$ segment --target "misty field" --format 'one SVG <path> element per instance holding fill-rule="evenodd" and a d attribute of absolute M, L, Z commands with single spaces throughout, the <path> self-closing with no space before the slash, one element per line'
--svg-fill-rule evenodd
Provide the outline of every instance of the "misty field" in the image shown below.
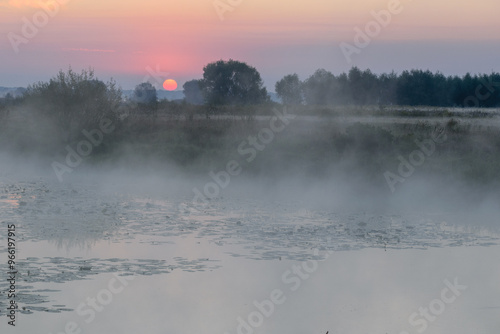
<path fill-rule="evenodd" d="M 41 169 L 50 169 L 52 160 L 67 165 L 64 161 L 69 155 L 81 166 L 106 166 L 110 168 L 127 168 L 147 171 L 156 169 L 160 171 L 171 167 L 198 174 L 223 169 L 228 161 L 235 159 L 244 167 L 244 175 L 278 179 L 288 177 L 333 178 L 338 176 L 360 178 L 369 185 L 387 189 L 385 171 L 396 171 L 403 158 L 408 163 L 413 150 L 422 151 L 421 146 L 431 141 L 432 147 L 423 150 L 423 158 L 418 155 L 415 171 L 417 177 L 432 177 L 449 184 L 462 183 L 487 189 L 496 189 L 498 180 L 500 137 L 500 124 L 497 110 L 464 111 L 460 109 L 389 107 L 373 107 L 369 108 L 341 107 L 333 108 L 317 107 L 287 108 L 276 105 L 250 108 L 227 107 L 207 116 L 205 107 L 174 105 L 159 111 L 155 118 L 143 113 L 107 121 L 103 124 L 68 132 L 59 130 L 57 125 L 31 111 L 15 108 L 3 118 L 0 145 L 2 152 L 13 157 L 32 157 L 42 161 Z M 274 119 L 280 131 L 273 131 L 269 126 Z M 439 130 L 441 142 L 433 142 L 432 138 Z M 78 154 L 77 150 L 82 143 L 84 154 Z"/>

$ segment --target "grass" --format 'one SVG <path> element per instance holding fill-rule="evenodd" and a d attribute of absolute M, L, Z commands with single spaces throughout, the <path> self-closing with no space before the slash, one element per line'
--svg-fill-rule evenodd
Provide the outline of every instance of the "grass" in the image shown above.
<path fill-rule="evenodd" d="M 398 156 L 408 157 L 413 151 L 419 149 L 414 140 L 424 140 L 430 138 L 437 127 L 444 127 L 448 139 L 444 143 L 436 145 L 436 150 L 418 170 L 422 173 L 426 173 L 451 180 L 458 179 L 475 184 L 495 184 L 499 181 L 500 157 L 500 129 L 487 123 L 474 122 L 495 115 L 491 111 L 475 114 L 459 113 L 444 109 L 436 113 L 425 108 L 410 111 L 403 107 L 379 108 L 335 107 L 321 108 L 301 107 L 292 111 L 299 115 L 320 115 L 319 121 L 313 122 L 297 117 L 264 148 L 251 163 L 246 163 L 244 157 L 238 153 L 238 146 L 251 136 L 255 136 L 264 128 L 269 128 L 269 118 L 255 118 L 259 115 L 272 114 L 271 106 L 258 112 L 249 107 L 244 108 L 244 118 L 229 118 L 205 117 L 204 107 L 190 106 L 187 113 L 201 117 L 180 117 L 179 110 L 174 114 L 160 110 L 157 118 L 136 116 L 128 118 L 117 126 L 93 152 L 85 163 L 111 163 L 119 161 L 146 165 L 149 160 L 170 162 L 190 171 L 205 172 L 222 168 L 230 160 L 235 159 L 245 165 L 245 171 L 250 175 L 263 175 L 271 177 L 293 172 L 316 177 L 328 177 L 335 173 L 358 174 L 375 183 L 384 184 L 383 173 L 388 170 L 396 170 L 399 163 Z M 20 155 L 33 152 L 49 156 L 63 155 L 65 145 L 74 145 L 85 137 L 79 135 L 70 143 L 58 143 L 56 139 L 50 137 L 54 129 L 40 122 L 24 118 L 21 122 L 14 111 L 10 114 L 15 121 L 3 123 L 0 138 L 0 148 Z M 409 116 L 425 117 L 416 121 L 372 123 L 368 120 L 345 122 L 345 116 Z M 237 114 L 243 110 L 227 107 L 220 114 Z"/>

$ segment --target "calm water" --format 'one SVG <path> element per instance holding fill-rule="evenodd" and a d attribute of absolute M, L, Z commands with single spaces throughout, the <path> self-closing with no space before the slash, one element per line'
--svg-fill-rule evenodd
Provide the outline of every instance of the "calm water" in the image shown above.
<path fill-rule="evenodd" d="M 201 208 L 193 208 L 188 194 L 144 191 L 140 188 L 104 187 L 99 180 L 59 184 L 40 177 L 28 180 L 4 179 L 0 183 L 1 236 L 0 252 L 2 267 L 0 303 L 2 310 L 1 333 L 97 333 L 102 332 L 125 333 L 327 333 L 496 333 L 500 325 L 500 266 L 499 235 L 490 229 L 456 224 L 448 214 L 352 213 L 308 209 L 298 201 L 269 201 L 242 194 L 220 198 Z M 15 328 L 7 324 L 6 307 L 7 224 L 16 224 L 18 311 Z M 457 283 L 462 287 L 455 295 L 446 284 Z M 419 313 L 423 308 L 428 309 L 427 317 Z"/>

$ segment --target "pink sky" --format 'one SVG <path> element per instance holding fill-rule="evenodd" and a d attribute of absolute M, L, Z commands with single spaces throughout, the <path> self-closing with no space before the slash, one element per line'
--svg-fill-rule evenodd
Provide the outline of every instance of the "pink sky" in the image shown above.
<path fill-rule="evenodd" d="M 447 74 L 457 74 L 500 71 L 500 19 L 500 0 L 479 0 L 474 2 L 466 0 L 400 0 L 399 10 L 359 53 L 353 55 L 349 64 L 339 46 L 342 42 L 354 45 L 355 27 L 362 29 L 372 20 L 371 11 L 387 10 L 392 0 L 296 0 L 220 0 L 144 1 L 90 0 L 0 0 L 0 60 L 0 86 L 25 86 L 35 81 L 46 80 L 71 65 L 75 69 L 94 67 L 99 78 L 106 80 L 113 76 L 124 89 L 131 89 L 145 78 L 155 81 L 147 74 L 153 69 L 160 69 L 159 77 L 177 79 L 180 90 L 184 81 L 201 77 L 203 66 L 212 61 L 231 58 L 247 62 L 259 70 L 267 86 L 272 90 L 275 82 L 285 75 L 296 72 L 303 80 L 318 68 L 324 68 L 335 73 L 346 71 L 352 66 L 371 69 L 377 73 L 416 68 L 439 70 Z M 40 19 L 37 33 L 27 38 L 22 34 L 23 20 L 35 22 Z M 60 7 L 53 16 L 45 14 L 40 3 Z M 13 35 L 26 38 L 15 51 L 10 40 Z M 223 4 L 229 9 L 220 16 L 215 9 L 214 3 Z"/>

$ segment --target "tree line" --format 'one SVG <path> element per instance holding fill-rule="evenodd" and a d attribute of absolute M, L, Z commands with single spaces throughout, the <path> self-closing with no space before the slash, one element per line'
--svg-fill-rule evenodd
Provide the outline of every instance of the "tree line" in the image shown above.
<path fill-rule="evenodd" d="M 451 76 L 420 70 L 404 71 L 400 74 L 393 73 L 377 75 L 368 70 L 353 67 L 346 73 L 335 75 L 324 69 L 319 69 L 302 82 L 297 74 L 290 74 L 285 76 L 275 84 L 275 90 L 283 104 L 292 105 L 304 104 L 309 105 L 392 105 L 460 107 L 500 107 L 500 73 Z M 131 99 L 124 99 L 121 91 L 113 80 L 106 83 L 98 79 L 92 69 L 76 73 L 70 69 L 66 72 L 61 71 L 47 82 L 39 82 L 29 86 L 22 97 L 15 98 L 9 96 L 0 100 L 0 120 L 4 119 L 13 105 L 29 103 L 37 108 L 39 114 L 50 118 L 69 133 L 73 133 L 73 128 L 81 128 L 98 122 L 102 117 L 115 118 L 122 114 L 123 104 L 127 105 L 127 113 L 141 112 L 155 115 L 156 110 L 163 104 L 158 101 L 155 87 L 149 82 L 137 84 Z M 220 60 L 207 64 L 203 69 L 203 79 L 189 80 L 184 84 L 185 104 L 204 105 L 206 110 L 215 110 L 222 105 L 244 105 L 267 104 L 271 102 L 259 72 L 248 64 L 230 59 L 229 61 Z"/>
<path fill-rule="evenodd" d="M 38 82 L 27 87 L 22 96 L 8 95 L 0 100 L 0 146 L 11 142 L 10 138 L 19 137 L 16 142 L 22 149 L 36 142 L 44 144 L 39 138 L 46 137 L 55 142 L 65 144 L 78 142 L 84 132 L 96 129 L 102 124 L 112 124 L 115 129 L 112 135 L 125 137 L 148 133 L 153 126 L 163 126 L 172 120 L 172 129 L 182 117 L 168 118 L 168 122 L 159 122 L 152 118 L 159 112 L 175 116 L 184 116 L 189 120 L 193 120 L 192 115 L 214 112 L 231 112 L 244 114 L 274 108 L 276 103 L 271 102 L 258 70 L 244 63 L 232 60 L 226 61 L 221 60 L 205 65 L 202 79 L 188 81 L 184 85 L 185 100 L 181 103 L 162 100 L 158 101 L 155 87 L 150 83 L 139 83 L 131 97 L 125 97 L 115 81 L 104 82 L 97 78 L 92 69 L 75 72 L 70 68 L 67 72 L 61 71 L 47 82 Z M 414 105 L 482 107 L 500 107 L 500 74 L 483 75 L 445 76 L 439 73 L 417 70 L 405 71 L 399 75 L 394 73 L 377 75 L 368 70 L 362 71 L 354 66 L 349 72 L 336 75 L 321 69 L 302 82 L 297 74 L 287 75 L 276 83 L 276 91 L 284 104 L 329 105 Z M 187 129 L 183 135 L 198 141 L 200 130 L 196 122 L 181 122 Z M 248 108 L 233 107 L 248 104 Z M 230 106 L 222 109 L 216 106 Z M 312 107 L 303 110 L 316 110 Z M 98 149 L 105 149 L 103 144 Z"/>
<path fill-rule="evenodd" d="M 441 73 L 415 69 L 404 71 L 399 75 L 394 72 L 377 75 L 370 70 L 362 70 L 354 66 L 346 73 L 335 75 L 324 69 L 319 69 L 302 82 L 297 74 L 290 74 L 285 76 L 275 84 L 275 91 L 284 104 L 291 105 L 303 104 L 310 105 L 398 105 L 454 107 L 500 107 L 500 74 L 494 72 L 488 75 L 467 73 L 463 76 L 446 76 Z M 187 103 L 214 105 L 237 104 L 260 104 L 269 100 L 258 71 L 244 63 L 231 60 L 226 62 L 222 60 L 205 66 L 203 78 L 186 82 L 183 87 Z"/>
<path fill-rule="evenodd" d="M 404 71 L 399 75 L 395 73 L 376 75 L 368 69 L 363 71 L 356 67 L 352 67 L 348 73 L 343 73 L 337 76 L 321 68 L 304 81 L 300 80 L 297 74 L 287 75 L 277 82 L 275 86 L 276 92 L 285 104 L 330 105 L 393 105 L 459 107 L 500 107 L 500 74 L 494 72 L 489 75 L 472 75 L 468 73 L 463 76 L 445 76 L 441 73 L 414 69 L 409 71 Z"/>

